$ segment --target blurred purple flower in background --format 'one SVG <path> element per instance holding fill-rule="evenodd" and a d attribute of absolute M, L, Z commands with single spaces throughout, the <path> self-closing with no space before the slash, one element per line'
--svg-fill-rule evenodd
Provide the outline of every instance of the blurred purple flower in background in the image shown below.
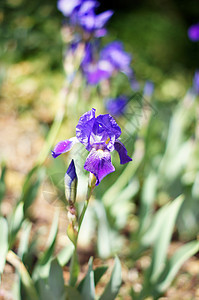
<path fill-rule="evenodd" d="M 71 15 L 75 8 L 79 6 L 82 1 L 80 0 L 58 0 L 57 5 L 58 10 L 60 10 L 61 11 L 63 15 L 67 17 Z"/>
<path fill-rule="evenodd" d="M 124 51 L 124 48 L 122 42 L 116 41 L 110 43 L 102 49 L 101 54 L 100 53 L 101 60 L 110 62 L 110 63 L 115 71 L 120 71 L 124 73 L 128 76 L 130 77 L 132 74 L 132 70 L 130 67 L 130 65 L 132 58 L 130 54 Z"/>
<path fill-rule="evenodd" d="M 150 97 L 151 97 L 154 91 L 154 83 L 151 81 L 146 81 L 143 91 L 143 96 Z"/>
<path fill-rule="evenodd" d="M 69 18 L 69 21 L 71 25 L 80 27 L 85 31 L 90 34 L 92 34 L 97 37 L 100 37 L 105 35 L 106 34 L 106 30 L 104 27 L 108 20 L 109 20 L 113 13 L 113 11 L 111 10 L 106 11 L 97 15 L 95 13 L 95 8 L 100 4 L 96 1 L 92 0 L 84 1 L 86 0 L 58 0 L 57 6 L 59 10 L 63 13 L 64 16 Z"/>
<path fill-rule="evenodd" d="M 83 60 L 82 65 L 83 72 L 89 84 L 97 84 L 102 80 L 106 79 L 110 77 L 115 73 L 120 71 L 126 74 L 127 76 L 132 77 L 133 72 L 130 66 L 131 60 L 131 55 L 124 51 L 123 46 L 121 42 L 116 41 L 110 43 L 102 49 L 99 55 L 99 59 L 97 61 L 95 58 L 95 49 L 90 43 L 90 47 L 87 47 L 85 51 L 85 55 L 86 59 Z"/>
<path fill-rule="evenodd" d="M 198 41 L 199 41 L 199 23 L 198 23 L 196 24 L 195 24 L 190 27 L 189 27 L 188 31 L 188 35 L 190 40 L 195 42 Z"/>
<path fill-rule="evenodd" d="M 114 99 L 107 99 L 105 104 L 106 106 L 107 111 L 112 115 L 114 116 L 118 116 L 122 115 L 125 111 L 128 100 L 126 96 L 122 95 Z"/>
<path fill-rule="evenodd" d="M 111 162 L 111 156 L 110 152 L 114 150 L 118 152 L 120 159 L 120 163 L 123 164 L 133 160 L 127 155 L 127 151 L 125 147 L 118 139 L 121 134 L 121 129 L 113 118 L 110 114 L 106 114 L 95 117 L 95 109 L 92 109 L 81 116 L 78 123 L 76 127 L 76 136 L 68 140 L 61 141 L 57 144 L 52 152 L 52 156 L 55 158 L 61 154 L 69 151 L 75 143 L 79 142 L 82 143 L 89 152 L 88 156 L 85 162 L 84 168 L 88 171 L 94 174 L 97 180 L 96 185 L 98 185 L 103 178 L 107 175 L 115 170 L 115 169 Z"/>
<path fill-rule="evenodd" d="M 193 90 L 195 94 L 199 95 L 199 70 L 197 70 L 194 75 L 193 82 Z"/>

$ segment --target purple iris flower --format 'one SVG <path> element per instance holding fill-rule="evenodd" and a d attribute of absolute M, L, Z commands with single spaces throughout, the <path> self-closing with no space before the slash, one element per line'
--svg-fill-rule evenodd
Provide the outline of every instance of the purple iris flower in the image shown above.
<path fill-rule="evenodd" d="M 198 69 L 195 73 L 193 80 L 193 89 L 195 94 L 199 95 L 199 71 Z"/>
<path fill-rule="evenodd" d="M 97 1 L 93 0 L 58 0 L 58 4 L 57 5 L 58 9 L 62 12 L 64 16 L 69 17 L 70 23 L 71 24 L 80 26 L 85 31 L 90 34 L 94 34 L 94 36 L 99 37 L 103 36 L 106 34 L 106 30 L 104 27 L 108 20 L 109 20 L 113 13 L 113 11 L 111 10 L 106 11 L 97 15 L 95 13 L 95 9 L 99 4 Z"/>
<path fill-rule="evenodd" d="M 115 170 L 115 169 L 111 162 L 111 156 L 110 152 L 114 150 L 118 152 L 120 159 L 120 163 L 124 164 L 132 160 L 127 154 L 127 151 L 125 147 L 119 140 L 121 133 L 121 129 L 111 115 L 109 114 L 100 115 L 96 117 L 95 114 L 95 108 L 87 112 L 81 116 L 78 123 L 76 127 L 76 136 L 68 140 L 61 141 L 57 144 L 52 152 L 52 156 L 55 158 L 61 154 L 69 151 L 75 143 L 79 142 L 82 143 L 89 152 L 88 156 L 86 159 L 84 167 L 86 170 L 94 174 L 97 180 L 95 185 L 98 185 L 104 177 Z"/>
<path fill-rule="evenodd" d="M 122 115 L 125 111 L 128 100 L 126 96 L 121 96 L 114 99 L 108 99 L 106 102 L 106 108 L 109 113 L 114 116 L 118 116 Z"/>
<path fill-rule="evenodd" d="M 82 64 L 82 68 L 85 76 L 89 84 L 96 84 L 103 80 L 108 78 L 111 77 L 114 72 L 118 72 L 119 71 L 124 72 L 127 76 L 132 77 L 133 72 L 131 68 L 130 67 L 131 59 L 131 55 L 127 53 L 124 51 L 122 43 L 120 42 L 115 41 L 115 42 L 110 43 L 105 47 L 102 50 L 99 57 L 99 60 L 96 61 L 93 57 L 95 56 L 86 54 L 87 57 L 91 57 L 88 59 Z M 94 51 L 91 46 L 91 48 L 86 51 Z"/>
<path fill-rule="evenodd" d="M 101 60 L 109 61 L 114 68 L 115 70 L 123 72 L 128 76 L 131 76 L 132 74 L 132 70 L 130 67 L 131 59 L 132 59 L 130 54 L 124 51 L 124 48 L 122 43 L 118 41 L 116 41 L 109 43 L 106 47 L 105 46 L 101 52 L 100 56 Z"/>
<path fill-rule="evenodd" d="M 63 13 L 63 15 L 67 17 L 71 15 L 75 8 L 79 6 L 82 1 L 80 0 L 58 0 L 57 4 L 57 8 Z"/>
<path fill-rule="evenodd" d="M 199 41 L 199 23 L 192 25 L 188 30 L 188 35 L 190 40 L 195 42 L 198 41 Z"/>

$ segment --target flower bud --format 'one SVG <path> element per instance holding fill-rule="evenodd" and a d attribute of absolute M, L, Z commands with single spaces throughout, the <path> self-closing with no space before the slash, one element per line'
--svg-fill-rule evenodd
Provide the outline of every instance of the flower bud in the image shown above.
<path fill-rule="evenodd" d="M 72 160 L 65 175 L 65 195 L 66 199 L 69 203 L 69 204 L 73 203 L 74 204 L 76 200 L 77 182 L 77 176 L 74 161 Z"/>
<path fill-rule="evenodd" d="M 72 242 L 75 246 L 77 240 L 78 234 L 77 229 L 72 225 L 74 224 L 70 223 L 67 228 L 67 234 L 69 238 Z"/>

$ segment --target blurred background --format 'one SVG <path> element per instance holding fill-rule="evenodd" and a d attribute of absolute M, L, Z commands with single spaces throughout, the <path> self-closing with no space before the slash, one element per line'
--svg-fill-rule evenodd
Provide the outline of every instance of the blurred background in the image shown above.
<path fill-rule="evenodd" d="M 147 79 L 152 81 L 155 87 L 152 102 L 157 113 L 155 117 L 137 133 L 143 140 L 147 150 L 144 157 L 138 162 L 139 168 L 131 178 L 136 187 L 131 200 L 130 217 L 135 217 L 130 224 L 128 206 L 126 212 L 125 228 L 115 223 L 116 212 L 111 216 L 110 220 L 127 238 L 130 231 L 138 226 L 139 202 L 144 197 L 145 180 L 154 178 L 152 173 L 155 169 L 158 184 L 154 189 L 156 203 L 152 203 L 154 211 L 183 192 L 187 196 L 178 223 L 177 239 L 182 242 L 192 240 L 198 232 L 198 187 L 199 178 L 198 151 L 199 147 L 198 112 L 196 117 L 197 98 L 195 107 L 183 99 L 187 92 L 192 86 L 194 73 L 199 67 L 199 42 L 190 41 L 187 34 L 188 29 L 191 25 L 199 22 L 199 5 L 198 0 L 144 0 L 140 1 L 124 0 L 113 1 L 103 0 L 99 12 L 112 8 L 115 12 L 107 26 L 109 34 L 101 40 L 103 44 L 115 40 L 121 40 L 124 44 L 126 51 L 132 53 L 132 66 L 137 80 L 143 85 Z M 57 0 L 52 0 L 2 0 L 0 6 L 0 161 L 7 164 L 6 180 L 7 190 L 2 208 L 2 214 L 6 216 L 10 213 L 22 191 L 22 184 L 27 173 L 33 167 L 43 145 L 47 134 L 54 118 L 57 105 L 57 95 L 63 86 L 65 75 L 63 67 L 63 43 L 61 35 L 61 29 L 63 22 L 63 16 L 57 9 Z M 32 211 L 32 219 L 38 226 L 45 225 L 50 227 L 54 208 L 45 206 L 43 199 L 39 199 L 39 205 L 44 205 L 38 212 L 36 205 Z M 123 169 L 118 166 L 118 171 L 103 180 L 101 189 L 96 192 L 98 198 L 102 197 L 102 192 L 107 189 Z M 66 119 L 57 139 L 68 138 L 74 135 L 74 124 L 69 123 Z M 61 161 L 54 162 L 48 157 L 49 168 L 65 173 L 66 167 Z M 180 141 L 169 154 L 165 151 L 175 139 L 175 133 L 180 136 Z M 64 218 L 59 246 L 62 245 L 66 227 Z M 134 162 L 138 161 L 139 147 L 134 158 Z M 48 230 L 44 229 L 41 236 L 47 235 Z M 174 130 L 173 135 L 168 131 L 169 126 Z M 159 170 L 159 163 L 162 158 L 162 164 Z M 174 162 L 176 154 L 177 162 L 175 166 Z M 41 240 L 41 249 L 45 243 Z M 184 110 L 188 113 L 183 115 Z M 182 113 L 183 117 L 178 120 Z M 151 194 L 153 198 L 153 187 Z"/>

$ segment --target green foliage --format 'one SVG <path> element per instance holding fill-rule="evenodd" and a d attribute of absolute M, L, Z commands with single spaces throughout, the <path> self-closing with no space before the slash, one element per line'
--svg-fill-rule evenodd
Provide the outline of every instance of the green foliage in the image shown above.
<path fill-rule="evenodd" d="M 3 272 L 5 263 L 6 261 L 6 257 L 8 250 L 8 225 L 6 219 L 2 217 L 0 217 L 0 233 L 1 231 L 0 238 L 0 271 L 0 282 L 1 280 L 1 276 Z"/>
<path fill-rule="evenodd" d="M 118 257 L 116 257 L 114 267 L 111 276 L 111 278 L 106 287 L 104 292 L 103 293 L 100 298 L 100 300 L 114 300 L 118 293 L 122 282 L 121 273 L 121 265 L 119 260 Z"/>
<path fill-rule="evenodd" d="M 95 289 L 94 272 L 92 266 L 93 260 L 91 257 L 88 264 L 88 271 L 84 279 L 81 290 L 81 294 L 83 298 L 83 299 L 88 300 L 94 300 L 95 298 Z"/>
<path fill-rule="evenodd" d="M 54 250 L 57 235 L 58 227 L 58 219 L 59 215 L 60 214 L 56 213 L 54 218 L 49 236 L 47 243 L 47 246 L 45 252 L 44 252 L 34 268 L 33 273 L 33 277 L 35 281 L 39 278 L 46 278 L 48 275 L 50 269 L 50 265 Z"/>
<path fill-rule="evenodd" d="M 1 207 L 1 203 L 5 194 L 6 189 L 5 180 L 6 167 L 4 164 L 2 167 L 0 179 L 0 209 Z M 1 213 L 1 209 L 0 211 Z"/>

